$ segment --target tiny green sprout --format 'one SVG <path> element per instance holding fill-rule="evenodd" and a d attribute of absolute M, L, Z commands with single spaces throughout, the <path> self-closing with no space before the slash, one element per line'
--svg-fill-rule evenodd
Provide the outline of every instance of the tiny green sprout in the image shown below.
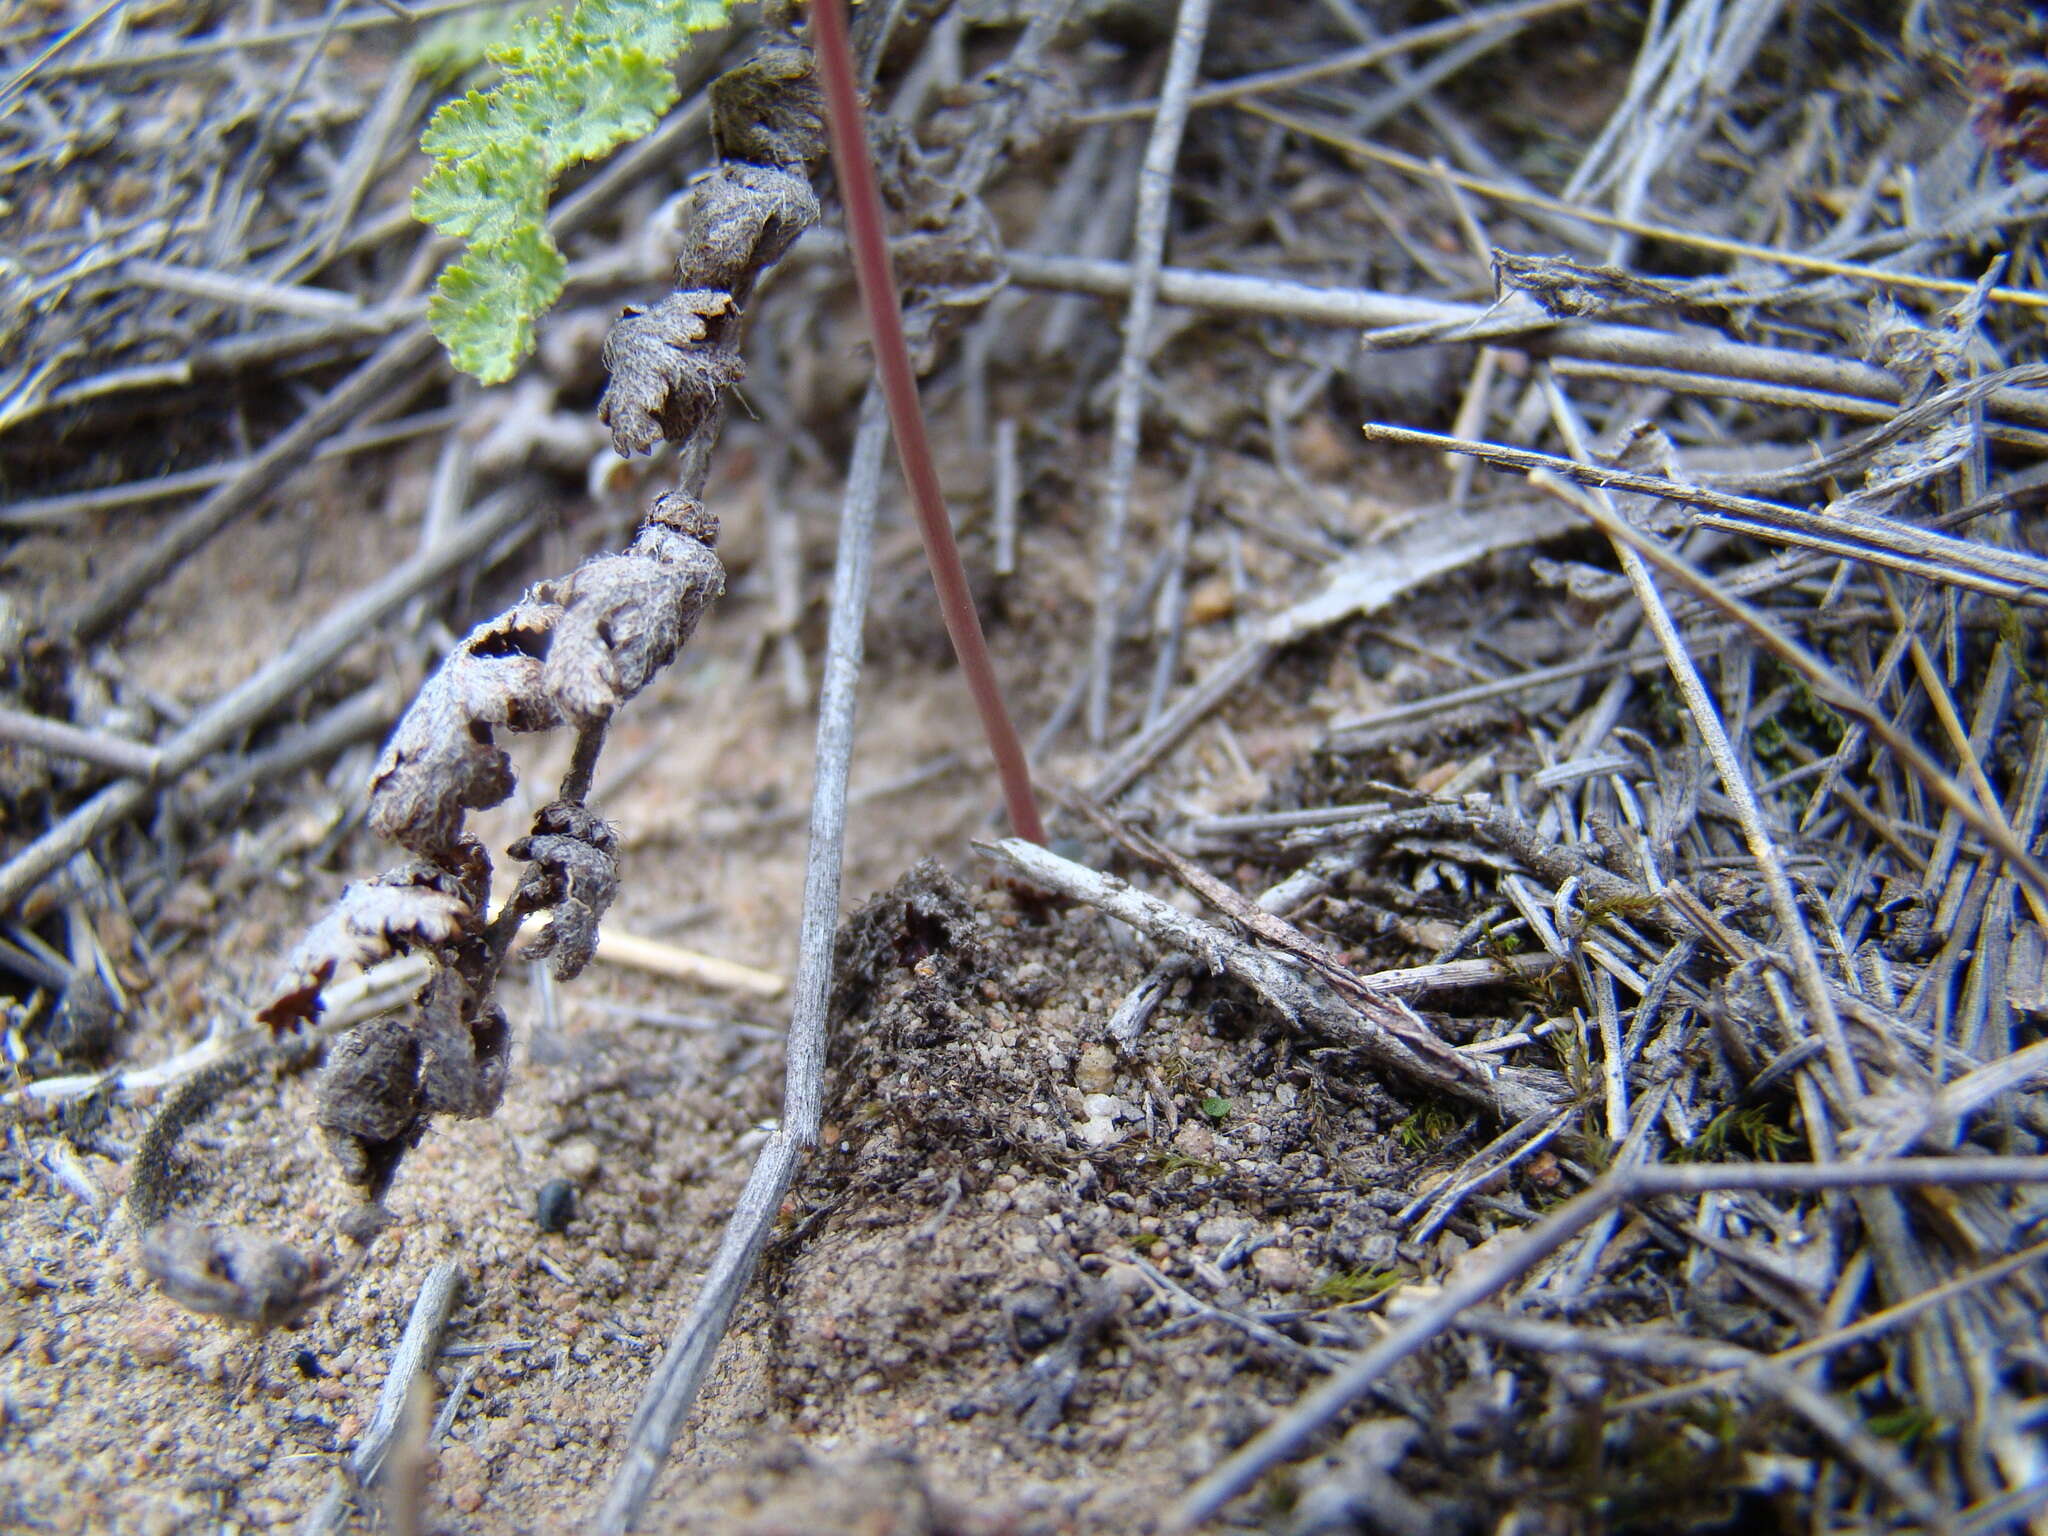
<path fill-rule="evenodd" d="M 1455 1132 L 1459 1125 L 1458 1117 L 1439 1103 L 1427 1102 L 1419 1105 L 1395 1127 L 1394 1134 L 1406 1150 L 1414 1154 L 1424 1153 Z"/>
<path fill-rule="evenodd" d="M 1945 1420 L 1918 1404 L 1909 1404 L 1892 1411 L 1873 1415 L 1867 1422 L 1868 1429 L 1875 1435 L 1910 1449 L 1923 1442 L 1940 1439 L 1946 1428 Z"/>
<path fill-rule="evenodd" d="M 535 323 L 561 294 L 567 263 L 546 228 L 547 200 L 558 177 L 571 165 L 600 157 L 651 132 L 679 94 L 672 66 L 693 34 L 723 26 L 732 0 L 580 0 L 521 21 L 485 56 L 502 71 L 497 85 L 452 98 L 435 111 L 420 144 L 436 163 L 412 195 L 415 218 L 467 243 L 464 255 L 442 272 L 429 306 L 429 323 L 457 368 L 487 383 L 504 382 L 533 347 Z"/>
<path fill-rule="evenodd" d="M 1322 1280 L 1312 1290 L 1312 1296 L 1336 1305 L 1349 1305 L 1368 1300 L 1398 1286 L 1404 1278 L 1396 1271 L 1388 1268 L 1375 1267 L 1361 1270 L 1336 1271 Z"/>
<path fill-rule="evenodd" d="M 1158 1173 L 1165 1175 L 1184 1170 L 1203 1178 L 1216 1178 L 1224 1174 L 1224 1166 L 1219 1162 L 1176 1152 L 1157 1154 L 1153 1160 Z"/>
<path fill-rule="evenodd" d="M 1202 1114 L 1214 1121 L 1220 1122 L 1230 1113 L 1231 1103 L 1227 1098 L 1212 1094 L 1204 1099 L 1200 1107 Z"/>
<path fill-rule="evenodd" d="M 1724 1160 L 1733 1141 L 1740 1141 L 1755 1161 L 1778 1161 L 1783 1150 L 1799 1143 L 1800 1133 L 1777 1122 L 1771 1105 L 1761 1104 L 1746 1108 L 1732 1107 L 1717 1114 L 1690 1142 L 1673 1149 L 1671 1160 L 1685 1162 L 1707 1162 Z"/>

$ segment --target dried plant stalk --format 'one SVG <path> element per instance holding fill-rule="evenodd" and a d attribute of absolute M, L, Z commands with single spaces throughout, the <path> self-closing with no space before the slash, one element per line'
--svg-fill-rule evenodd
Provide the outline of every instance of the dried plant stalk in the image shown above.
<path fill-rule="evenodd" d="M 409 952 L 427 957 L 428 979 L 406 1014 L 369 1020 L 339 1040 L 321 1082 L 316 1118 L 345 1174 L 375 1200 L 432 1115 L 488 1116 L 502 1097 L 507 1071 L 507 1020 L 492 999 L 496 977 L 522 921 L 537 911 L 551 915 L 535 949 L 564 980 L 586 966 L 619 883 L 615 835 L 585 803 L 610 718 L 675 658 L 725 584 L 715 547 L 719 520 L 695 497 L 722 417 L 722 392 L 745 373 L 737 348 L 743 311 L 760 276 L 820 213 L 807 173 L 824 150 L 824 124 L 806 50 L 777 42 L 726 75 L 712 88 L 714 136 L 724 159 L 690 202 L 673 293 L 649 310 L 629 310 L 614 327 L 602 354 L 611 379 L 598 410 L 622 455 L 674 443 L 686 484 L 657 496 L 628 546 L 528 589 L 512 607 L 472 629 L 423 687 L 393 733 L 371 778 L 369 825 L 415 855 L 415 861 L 348 888 L 294 950 L 261 1020 L 278 1029 L 318 1017 L 322 992 L 338 970 Z M 280 1313 L 275 1275 L 319 1269 L 257 1233 L 185 1223 L 158 1208 L 145 1213 L 152 1270 L 177 1299 L 200 1310 L 264 1322 Z M 556 796 L 507 852 L 525 865 L 511 897 L 490 910 L 492 856 L 466 827 L 468 813 L 502 804 L 516 783 L 497 731 L 536 732 L 564 726 L 576 731 L 576 750 Z M 215 1283 L 184 1283 L 195 1272 Z"/>

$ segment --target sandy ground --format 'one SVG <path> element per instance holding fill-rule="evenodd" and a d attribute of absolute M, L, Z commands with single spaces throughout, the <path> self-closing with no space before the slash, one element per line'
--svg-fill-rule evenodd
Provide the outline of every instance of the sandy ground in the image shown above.
<path fill-rule="evenodd" d="M 925 870 L 950 926 L 936 937 L 888 902 L 863 924 L 837 1030 L 829 1144 L 804 1177 L 658 1499 L 657 1528 L 687 1530 L 1143 1531 L 1185 1483 L 1294 1396 L 1310 1371 L 1302 1346 L 1188 1321 L 1174 1285 L 1239 1308 L 1293 1309 L 1323 1276 L 1391 1258 L 1358 1194 L 1397 1114 L 1370 1085 L 1327 1100 L 1315 1060 L 1228 1001 L 1196 995 L 1123 1062 L 1100 1045 L 1102 1025 L 1149 960 L 1093 914 L 1024 908 L 976 872 L 965 847 L 992 809 L 958 680 L 924 629 L 921 565 L 898 524 L 886 536 L 854 785 L 890 787 L 854 810 L 846 886 L 849 909 L 934 849 L 971 883 Z M 404 1166 L 388 1203 L 395 1218 L 327 1305 L 267 1337 L 183 1312 L 145 1281 L 121 1198 L 148 1104 L 97 1100 L 17 1119 L 0 1182 L 0 1523 L 13 1530 L 297 1530 L 364 1429 L 422 1277 L 452 1256 L 468 1281 L 434 1380 L 451 1417 L 426 1458 L 424 1529 L 478 1532 L 560 1531 L 599 1497 L 650 1362 L 692 1295 L 780 1094 L 780 1005 L 701 993 L 601 965 L 577 985 L 541 987 L 516 967 L 503 992 L 518 1035 L 512 1090 L 491 1121 L 438 1124 Z M 727 469 L 733 589 L 687 657 L 621 720 L 597 792 L 629 852 L 616 926 L 786 973 L 799 894 L 810 723 L 769 679 L 745 431 Z M 138 1009 L 118 1058 L 153 1062 L 195 1041 L 215 1012 L 260 995 L 293 937 L 347 879 L 387 857 L 348 829 L 366 756 L 358 751 L 331 773 L 289 784 L 251 834 L 192 853 L 161 969 L 135 975 Z M 340 476 L 312 477 L 288 504 L 189 565 L 136 632 L 149 686 L 179 698 L 211 695 L 410 541 L 411 463 L 377 509 L 351 508 Z M 250 1223 L 346 1265 L 332 1223 L 351 1202 L 310 1125 L 314 1081 L 304 1074 L 243 1087 L 185 1138 L 180 1214 Z M 1358 703 L 1356 675 L 1338 695 L 1308 676 L 1264 692 L 1235 714 L 1240 736 L 1195 742 L 1168 773 L 1185 803 L 1219 811 L 1250 803 L 1332 707 Z M 998 634 L 1025 714 L 1050 709 L 1071 673 L 1082 530 L 1053 518 L 1025 575 L 996 595 Z M 523 746 L 521 796 L 476 823 L 493 846 L 517 836 L 564 748 Z M 1235 604 L 1213 592 L 1189 642 L 1197 662 L 1231 644 Z M 566 1231 L 540 1229 L 537 1192 L 559 1178 L 577 1191 Z M 552 528 L 519 569 L 570 565 L 583 531 Z M 85 563 L 53 539 L 16 558 L 78 580 Z M 335 683 L 359 686 L 392 657 L 366 648 Z M 502 572 L 464 602 L 487 613 Z"/>

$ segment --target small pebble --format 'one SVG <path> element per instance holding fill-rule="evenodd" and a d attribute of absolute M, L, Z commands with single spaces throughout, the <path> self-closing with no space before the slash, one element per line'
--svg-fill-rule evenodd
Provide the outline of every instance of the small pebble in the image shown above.
<path fill-rule="evenodd" d="M 177 1331 L 161 1319 L 145 1316 L 132 1323 L 127 1330 L 126 1344 L 131 1355 L 140 1363 L 148 1365 L 168 1365 L 177 1361 L 183 1352 Z"/>
<path fill-rule="evenodd" d="M 1089 1047 L 1081 1053 L 1075 1068 L 1075 1085 L 1085 1095 L 1107 1095 L 1113 1090 L 1116 1074 L 1116 1060 L 1113 1052 L 1107 1045 L 1097 1044 Z"/>
<path fill-rule="evenodd" d="M 1263 1284 L 1276 1291 L 1294 1291 L 1306 1288 L 1311 1280 L 1309 1270 L 1300 1257 L 1286 1247 L 1270 1246 L 1256 1250 L 1251 1257 L 1251 1266 Z"/>
<path fill-rule="evenodd" d="M 1195 1230 L 1195 1240 L 1211 1250 L 1219 1252 L 1234 1241 L 1251 1233 L 1254 1227 L 1254 1222 L 1240 1216 L 1217 1215 L 1203 1220 Z"/>
<path fill-rule="evenodd" d="M 557 1151 L 556 1159 L 566 1177 L 579 1182 L 588 1181 L 598 1170 L 600 1159 L 596 1146 L 587 1139 L 579 1137 L 564 1141 Z"/>
<path fill-rule="evenodd" d="M 570 1179 L 554 1179 L 543 1185 L 538 1192 L 536 1204 L 536 1222 L 543 1232 L 557 1233 L 564 1231 L 574 1218 L 576 1207 L 576 1187 Z"/>

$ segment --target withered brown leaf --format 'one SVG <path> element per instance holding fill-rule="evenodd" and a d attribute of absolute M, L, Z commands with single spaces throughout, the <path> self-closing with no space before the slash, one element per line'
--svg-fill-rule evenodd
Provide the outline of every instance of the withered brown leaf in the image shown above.
<path fill-rule="evenodd" d="M 417 863 L 346 887 L 329 911 L 310 928 L 289 956 L 274 998 L 256 1017 L 274 1028 L 318 1014 L 320 992 L 339 969 L 350 966 L 364 967 L 418 945 L 443 945 L 461 935 L 474 922 L 474 912 L 463 897 L 449 889 L 453 879 L 431 866 Z"/>
<path fill-rule="evenodd" d="M 714 288 L 673 291 L 651 310 L 628 309 L 612 329 L 602 349 L 602 361 L 611 378 L 599 404 L 599 417 L 611 430 L 614 448 L 622 457 L 650 450 L 659 440 L 687 440 L 711 416 L 721 390 L 744 377 L 744 363 L 729 347 L 708 344 L 710 321 L 734 310 L 730 295 Z"/>
<path fill-rule="evenodd" d="M 437 863 L 447 864 L 456 846 L 466 809 L 484 809 L 502 802 L 515 787 L 509 757 L 493 740 L 493 726 L 533 732 L 560 724 L 560 715 L 541 681 L 542 660 L 561 610 L 544 585 L 531 590 L 513 609 L 471 632 L 424 686 L 392 736 L 372 778 L 369 819 L 372 830 Z"/>
<path fill-rule="evenodd" d="M 623 554 L 592 559 L 561 584 L 562 608 L 543 667 L 543 686 L 550 702 L 566 718 L 586 728 L 601 723 L 669 663 L 691 636 L 706 605 L 724 592 L 723 565 L 704 541 L 650 521 Z"/>
<path fill-rule="evenodd" d="M 556 800 L 538 812 L 534 833 L 510 845 L 509 855 L 529 862 L 514 900 L 530 910 L 552 909 L 551 921 L 526 952 L 532 959 L 551 958 L 556 979 L 570 980 L 580 973 L 595 952 L 599 923 L 617 895 L 616 834 L 602 818 L 583 805 Z"/>

